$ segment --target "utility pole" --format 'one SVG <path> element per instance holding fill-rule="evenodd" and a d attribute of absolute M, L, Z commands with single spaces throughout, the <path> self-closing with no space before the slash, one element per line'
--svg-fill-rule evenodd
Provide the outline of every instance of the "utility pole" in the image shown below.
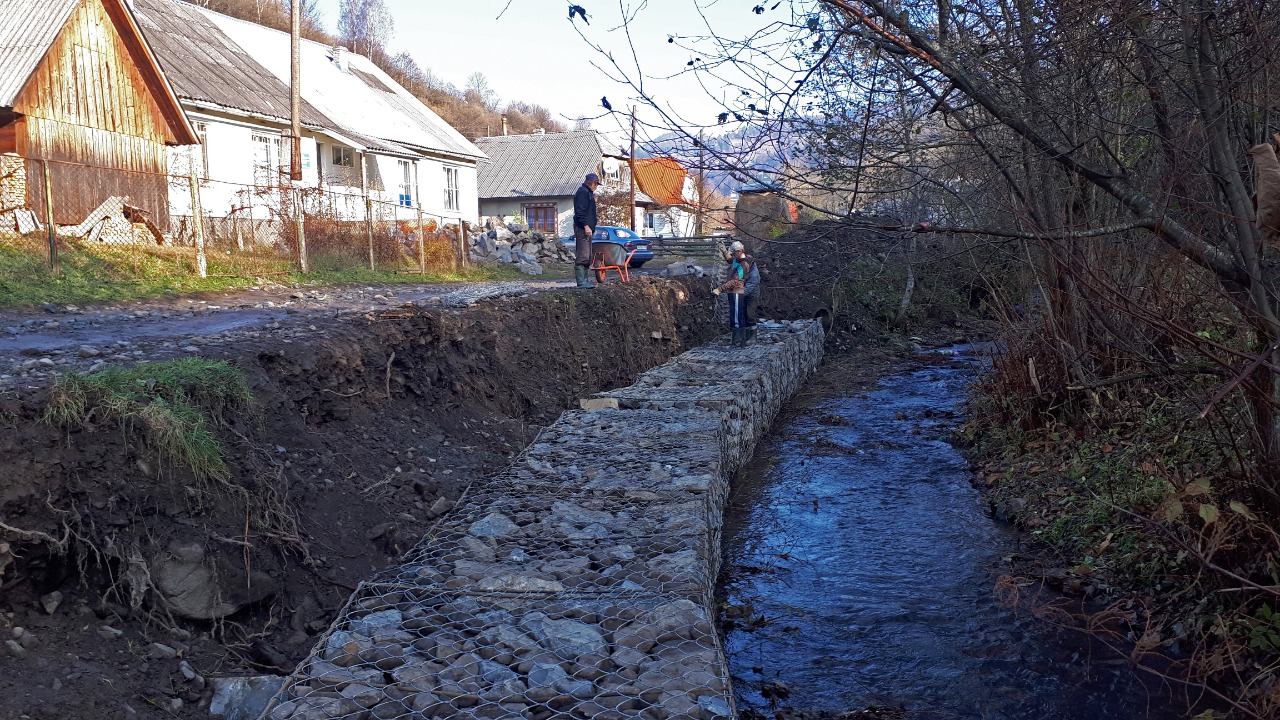
<path fill-rule="evenodd" d="M 629 203 L 628 213 L 630 222 L 629 227 L 633 232 L 636 231 L 636 214 L 635 210 L 636 196 L 635 164 L 636 144 L 636 130 L 635 107 L 634 104 L 631 108 L 630 143 L 630 150 L 628 158 L 630 182 Z"/>
<path fill-rule="evenodd" d="M 697 195 L 695 208 L 696 212 L 695 221 L 695 236 L 704 236 L 704 213 L 703 209 L 705 186 L 704 155 L 704 148 L 703 131 L 700 130 L 698 136 L 698 154 L 697 181 L 695 187 L 695 191 Z"/>
<path fill-rule="evenodd" d="M 301 143 L 300 52 L 301 9 L 302 0 L 291 0 L 291 148 L 290 177 L 293 182 L 302 181 Z"/>
<path fill-rule="evenodd" d="M 300 184 L 302 179 L 301 142 L 301 94 L 300 49 L 301 9 L 302 0 L 291 0 L 291 109 L 290 180 L 296 186 L 292 189 L 294 204 L 296 241 L 298 248 L 298 259 L 301 272 L 309 273 L 309 265 L 304 226 L 303 196 Z"/>

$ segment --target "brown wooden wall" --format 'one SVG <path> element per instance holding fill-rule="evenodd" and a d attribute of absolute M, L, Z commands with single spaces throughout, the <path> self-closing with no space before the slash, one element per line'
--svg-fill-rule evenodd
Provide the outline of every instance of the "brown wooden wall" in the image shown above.
<path fill-rule="evenodd" d="M 135 63 L 136 51 L 131 52 L 101 0 L 84 0 L 73 14 L 44 59 L 14 102 L 14 111 L 22 115 L 15 125 L 17 153 L 29 160 L 29 202 L 43 221 L 44 215 L 43 172 L 40 160 L 50 160 L 56 223 L 79 224 L 95 208 L 111 195 L 128 196 L 134 205 L 146 209 L 157 224 L 164 228 L 169 217 L 166 142 L 174 137 L 148 82 Z"/>

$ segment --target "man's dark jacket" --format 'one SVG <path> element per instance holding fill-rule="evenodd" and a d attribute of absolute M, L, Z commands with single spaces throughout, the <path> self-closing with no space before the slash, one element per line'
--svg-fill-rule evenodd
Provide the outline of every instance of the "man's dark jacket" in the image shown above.
<path fill-rule="evenodd" d="M 587 226 L 594 229 L 597 225 L 597 213 L 596 202 L 593 191 L 584 183 L 577 190 L 574 197 L 574 210 L 573 223 L 575 228 Z"/>

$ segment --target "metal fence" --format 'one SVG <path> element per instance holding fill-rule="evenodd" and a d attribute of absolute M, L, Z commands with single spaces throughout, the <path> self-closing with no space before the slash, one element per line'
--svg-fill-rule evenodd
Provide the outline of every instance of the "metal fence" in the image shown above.
<path fill-rule="evenodd" d="M 102 263 L 104 272 L 142 277 L 162 266 L 171 274 L 176 267 L 197 276 L 262 277 L 322 271 L 337 272 L 360 270 L 405 273 L 464 270 L 469 261 L 464 224 L 458 219 L 429 214 L 409 203 L 389 202 L 369 192 L 328 186 L 248 185 L 201 177 L 198 170 L 161 173 L 100 168 L 67 162 L 22 160 L 8 155 L 0 165 L 0 242 L 47 254 L 49 267 L 57 273 L 68 260 Z"/>

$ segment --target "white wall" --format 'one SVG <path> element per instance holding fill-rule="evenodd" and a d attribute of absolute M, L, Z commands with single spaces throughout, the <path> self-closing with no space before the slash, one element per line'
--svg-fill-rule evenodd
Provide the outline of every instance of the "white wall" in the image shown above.
<path fill-rule="evenodd" d="M 660 206 L 650 211 L 641 209 L 637 219 L 637 228 L 643 228 L 641 234 L 645 236 L 668 236 L 683 237 L 695 235 L 696 229 L 696 215 L 681 208 L 676 208 Z M 654 214 L 654 228 L 647 228 L 645 215 L 650 212 Z"/>
<path fill-rule="evenodd" d="M 276 192 L 255 185 L 254 159 L 256 134 L 279 139 L 279 153 L 272 161 L 287 171 L 288 161 L 288 141 L 281 135 L 282 127 L 267 125 L 253 125 L 232 120 L 198 116 L 192 118 L 193 122 L 204 126 L 205 148 L 171 148 L 169 154 L 170 174 L 186 177 L 189 167 L 189 157 L 194 153 L 200 185 L 200 201 L 204 214 L 219 217 L 235 215 L 248 219 L 265 220 L 274 218 L 272 207 L 279 209 L 280 199 Z M 314 187 L 318 180 L 317 144 L 315 138 L 303 136 L 302 141 L 303 187 Z M 188 183 L 175 180 L 170 185 L 171 214 L 178 215 L 191 215 L 191 195 Z M 206 157 L 207 165 L 203 172 L 199 171 Z"/>

